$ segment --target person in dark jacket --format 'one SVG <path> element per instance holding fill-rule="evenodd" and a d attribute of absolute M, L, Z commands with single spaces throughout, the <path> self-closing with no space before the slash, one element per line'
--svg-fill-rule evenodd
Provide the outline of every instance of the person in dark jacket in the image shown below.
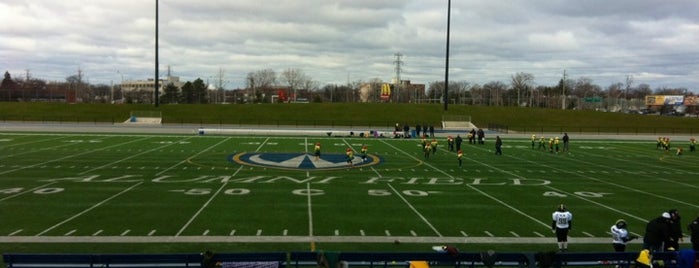
<path fill-rule="evenodd" d="M 500 137 L 498 136 L 496 136 L 495 149 L 495 154 L 498 155 L 502 155 L 502 141 Z"/>
<path fill-rule="evenodd" d="M 678 209 L 672 209 L 667 212 L 671 215 L 670 230 L 670 235 L 671 241 L 667 244 L 665 249 L 679 251 L 679 243 L 682 242 L 683 236 L 682 228 L 681 223 L 681 218 Z"/>
<path fill-rule="evenodd" d="M 670 239 L 670 220 L 671 216 L 668 212 L 664 212 L 661 216 L 654 219 L 648 222 L 646 226 L 645 234 L 643 240 L 643 248 L 648 249 L 652 252 L 659 252 L 663 250 L 663 245 L 668 243 Z"/>
<path fill-rule="evenodd" d="M 699 216 L 687 226 L 690 233 L 690 240 L 695 251 L 699 251 Z"/>

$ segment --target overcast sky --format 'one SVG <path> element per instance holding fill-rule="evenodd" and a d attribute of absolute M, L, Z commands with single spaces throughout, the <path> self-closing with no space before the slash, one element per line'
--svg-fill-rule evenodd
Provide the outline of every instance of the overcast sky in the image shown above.
<path fill-rule="evenodd" d="M 161 77 L 171 65 L 172 74 L 190 82 L 197 78 L 215 80 L 222 68 L 227 89 L 244 87 L 246 73 L 269 68 L 278 73 L 290 68 L 301 70 L 322 86 L 331 83 L 345 84 L 349 81 L 368 81 L 375 78 L 390 82 L 395 76 L 395 54 L 402 54 L 401 79 L 424 84 L 444 80 L 448 0 L 159 0 L 159 53 Z M 536 85 L 555 85 L 567 69 L 568 78 L 588 77 L 603 89 L 632 75 L 634 86 L 644 82 L 654 89 L 662 87 L 683 87 L 698 92 L 699 82 L 699 0 L 595 0 L 545 1 L 453 0 L 451 11 L 450 81 L 465 81 L 482 84 L 493 81 L 509 82 L 512 75 L 518 72 L 533 73 Z M 154 77 L 155 1 L 137 0 L 3 0 L 0 4 L 0 68 L 17 78 L 24 77 L 27 69 L 32 77 L 61 82 L 81 69 L 89 83 L 118 83 L 123 79 L 145 79 Z"/>

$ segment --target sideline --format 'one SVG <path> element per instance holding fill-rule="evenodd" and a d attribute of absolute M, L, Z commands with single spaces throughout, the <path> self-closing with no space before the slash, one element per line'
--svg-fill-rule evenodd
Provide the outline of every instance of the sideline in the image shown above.
<path fill-rule="evenodd" d="M 348 127 L 334 126 L 284 126 L 262 125 L 216 125 L 182 124 L 140 125 L 126 125 L 107 123 L 76 123 L 0 122 L 0 134 L 14 132 L 73 133 L 99 133 L 122 134 L 177 134 L 198 135 L 200 128 L 208 128 L 214 131 L 210 135 L 221 135 L 214 133 L 224 130 L 221 134 L 234 135 L 257 135 L 268 136 L 285 135 L 329 137 L 350 137 L 350 132 L 354 132 L 354 137 L 358 138 L 359 133 L 374 131 L 392 134 L 394 130 L 383 127 L 359 126 Z M 667 136 L 674 140 L 687 140 L 696 135 L 665 133 L 591 133 L 569 132 L 571 139 L 578 140 L 586 139 L 629 140 L 645 140 L 653 143 L 659 136 Z M 556 132 L 499 133 L 490 131 L 487 136 L 491 138 L 495 135 L 511 139 L 530 139 L 532 134 L 549 137 L 563 134 Z M 468 130 L 440 130 L 435 132 L 435 137 L 443 137 L 461 135 L 466 136 Z M 387 139 L 392 138 L 387 135 Z"/>
<path fill-rule="evenodd" d="M 42 243 L 46 244 L 55 243 L 237 243 L 308 243 L 312 242 L 321 243 L 394 243 L 398 241 L 402 243 L 431 244 L 446 244 L 450 243 L 469 244 L 555 244 L 555 237 L 549 237 L 438 237 L 434 236 L 428 237 L 400 236 L 0 236 L 0 243 Z M 570 244 L 611 244 L 611 237 L 571 237 Z M 638 239 L 628 243 L 642 243 Z"/>

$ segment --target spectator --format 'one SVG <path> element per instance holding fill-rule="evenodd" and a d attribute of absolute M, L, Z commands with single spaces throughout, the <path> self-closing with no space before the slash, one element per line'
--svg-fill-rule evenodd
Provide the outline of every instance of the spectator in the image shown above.
<path fill-rule="evenodd" d="M 690 240 L 695 251 L 699 251 L 699 216 L 687 226 L 690 233 Z"/>
<path fill-rule="evenodd" d="M 644 237 L 643 242 L 643 248 L 648 249 L 652 252 L 658 252 L 663 250 L 663 245 L 670 240 L 670 221 L 671 217 L 668 212 L 664 212 L 661 216 L 651 220 L 647 223 Z"/>

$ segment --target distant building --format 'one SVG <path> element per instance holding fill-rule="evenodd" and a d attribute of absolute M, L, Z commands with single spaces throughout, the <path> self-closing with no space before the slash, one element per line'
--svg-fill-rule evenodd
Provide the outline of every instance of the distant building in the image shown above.
<path fill-rule="evenodd" d="M 148 79 L 146 80 L 126 80 L 121 83 L 121 90 L 125 93 L 136 91 L 153 91 L 155 86 L 155 79 Z M 164 89 L 167 85 L 171 83 L 180 90 L 184 83 L 180 81 L 179 77 L 175 76 L 167 76 L 167 79 L 159 79 L 159 90 L 160 94 L 164 94 Z"/>

